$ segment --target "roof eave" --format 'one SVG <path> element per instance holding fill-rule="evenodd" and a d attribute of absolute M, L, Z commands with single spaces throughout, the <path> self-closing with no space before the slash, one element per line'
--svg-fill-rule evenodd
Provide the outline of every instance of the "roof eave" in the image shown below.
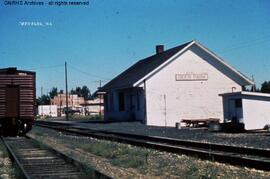
<path fill-rule="evenodd" d="M 255 83 L 243 74 L 234 68 L 230 65 L 226 63 L 223 59 L 207 48 L 202 45 L 198 42 L 194 40 L 195 44 L 199 46 L 201 48 L 207 52 L 212 56 L 215 58 L 221 63 L 227 67 L 234 72 L 244 80 L 247 84 L 244 85 L 254 85 Z"/>
<path fill-rule="evenodd" d="M 134 83 L 133 82 L 133 87 L 138 87 L 140 85 L 146 80 L 154 74 L 161 69 L 166 65 L 175 59 L 186 50 L 192 45 L 195 43 L 195 40 L 192 41 L 185 47 L 171 57 L 163 62 L 162 64 L 152 71 Z"/>

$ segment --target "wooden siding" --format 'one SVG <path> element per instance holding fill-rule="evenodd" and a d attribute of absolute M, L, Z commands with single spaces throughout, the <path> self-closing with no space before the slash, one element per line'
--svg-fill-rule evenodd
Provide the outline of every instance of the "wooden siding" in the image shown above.
<path fill-rule="evenodd" d="M 19 117 L 22 118 L 34 119 L 34 114 L 35 94 L 35 73 L 22 73 L 24 74 L 18 73 L 14 73 L 16 74 L 0 74 L 0 118 L 5 118 L 7 114 L 7 96 L 6 91 L 9 85 L 10 86 L 17 86 L 19 89 Z"/>

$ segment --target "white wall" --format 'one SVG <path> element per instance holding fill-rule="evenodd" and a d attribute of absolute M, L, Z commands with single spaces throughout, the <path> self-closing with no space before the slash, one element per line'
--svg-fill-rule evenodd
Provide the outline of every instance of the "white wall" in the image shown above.
<path fill-rule="evenodd" d="M 223 118 L 223 111 L 222 98 L 219 94 L 228 92 L 232 92 L 232 88 L 234 87 L 234 91 L 241 91 L 242 89 L 240 85 L 224 74 L 225 73 L 232 77 L 236 77 L 231 74 L 210 56 L 201 50 L 195 48 L 191 48 L 177 59 L 158 72 L 146 81 L 146 85 L 147 125 L 166 126 L 175 126 L 175 122 L 180 122 L 181 119 L 194 119 L 215 118 L 219 118 L 222 122 Z M 184 74 L 187 73 L 193 73 L 197 74 L 208 73 L 208 80 L 204 81 L 175 81 L 175 74 Z M 221 73 L 217 68 L 223 71 Z M 140 87 L 144 87 L 142 83 Z"/>
<path fill-rule="evenodd" d="M 46 116 L 57 117 L 57 105 L 39 105 L 38 108 L 38 115 L 42 116 Z"/>
<path fill-rule="evenodd" d="M 270 98 L 264 98 L 264 99 L 260 97 L 245 97 L 243 100 L 243 109 L 244 117 L 245 129 L 249 130 L 250 129 L 262 129 L 266 124 L 270 124 Z"/>

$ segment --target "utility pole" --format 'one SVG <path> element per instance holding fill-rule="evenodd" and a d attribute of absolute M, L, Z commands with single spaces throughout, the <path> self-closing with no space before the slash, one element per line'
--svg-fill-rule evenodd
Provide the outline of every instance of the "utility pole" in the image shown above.
<path fill-rule="evenodd" d="M 65 62 L 65 80 L 66 94 L 66 112 L 65 110 L 66 114 L 66 119 L 68 122 L 68 110 L 69 112 L 68 107 L 68 88 L 67 73 L 67 62 Z"/>
<path fill-rule="evenodd" d="M 164 110 L 165 124 L 165 128 L 167 128 L 167 112 L 166 99 L 166 94 L 164 94 Z"/>
<path fill-rule="evenodd" d="M 99 110 L 100 120 L 101 118 L 101 94 L 99 94 Z M 99 80 L 99 90 L 101 87 L 101 82 L 103 81 Z"/>
<path fill-rule="evenodd" d="M 101 102 L 102 96 L 100 95 L 104 95 L 103 94 L 99 92 L 98 94 L 97 92 L 97 94 L 99 98 L 99 115 L 101 118 L 101 109 L 102 103 Z M 107 81 L 97 80 L 99 81 L 95 81 L 93 82 L 98 82 L 99 84 L 98 90 L 101 88 L 102 84 L 102 82 L 106 82 Z"/>
<path fill-rule="evenodd" d="M 251 92 L 252 90 L 252 92 L 256 92 L 256 86 L 254 76 L 252 74 L 252 80 L 254 84 L 252 86 Z"/>
<path fill-rule="evenodd" d="M 41 116 L 43 116 L 43 105 L 44 105 L 42 100 L 41 105 Z M 42 99 L 43 93 L 43 87 L 41 87 L 41 98 L 39 99 Z"/>

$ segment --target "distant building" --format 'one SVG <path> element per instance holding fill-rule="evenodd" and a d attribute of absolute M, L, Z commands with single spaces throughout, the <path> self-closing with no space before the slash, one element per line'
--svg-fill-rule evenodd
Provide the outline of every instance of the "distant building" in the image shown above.
<path fill-rule="evenodd" d="M 98 98 L 95 98 L 91 100 L 87 100 L 83 106 L 84 106 L 85 111 L 85 115 L 104 115 L 104 103 L 103 98 L 102 98 L 96 97 Z"/>
<path fill-rule="evenodd" d="M 71 108 L 74 112 L 75 110 L 77 114 L 83 114 L 83 109 L 82 105 L 86 102 L 85 101 L 83 97 L 80 97 L 76 94 L 68 94 L 68 105 L 70 110 Z M 66 95 L 64 92 L 63 94 L 59 93 L 51 100 L 51 102 L 52 105 L 57 105 L 58 111 L 58 116 L 61 116 L 65 114 L 64 110 L 66 106 Z"/>
<path fill-rule="evenodd" d="M 182 45 L 164 51 L 164 47 L 160 45 L 156 47 L 156 54 L 139 61 L 102 87 L 99 92 L 105 92 L 105 109 L 104 113 L 105 120 L 138 120 L 148 125 L 163 126 L 174 126 L 183 119 L 188 119 L 192 120 L 199 119 L 217 118 L 223 121 L 223 106 L 222 97 L 218 94 L 231 92 L 242 91 L 242 87 L 253 84 L 253 82 L 241 73 L 229 65 L 222 59 L 201 44 L 195 41 L 191 41 Z"/>
<path fill-rule="evenodd" d="M 38 115 L 40 116 L 44 116 L 57 117 L 57 105 L 39 105 L 38 108 Z"/>
<path fill-rule="evenodd" d="M 68 94 L 68 105 L 72 107 L 80 106 L 80 105 L 85 103 L 85 101 L 83 97 L 80 97 L 76 94 Z M 58 93 L 57 96 L 54 97 L 51 102 L 54 105 L 61 106 L 65 106 L 66 104 L 66 94 L 64 93 L 62 94 Z"/>

